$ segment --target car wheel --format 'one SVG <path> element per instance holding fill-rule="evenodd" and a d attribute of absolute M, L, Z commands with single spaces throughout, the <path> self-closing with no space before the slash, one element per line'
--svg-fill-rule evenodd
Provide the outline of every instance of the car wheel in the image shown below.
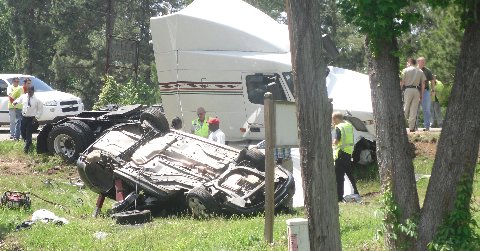
<path fill-rule="evenodd" d="M 87 133 L 83 129 L 83 128 L 75 124 L 70 123 L 66 123 L 60 124 L 53 127 L 48 137 L 47 141 L 48 151 L 55 154 L 59 154 L 64 160 L 71 163 L 78 159 L 80 152 L 84 151 L 88 146 L 92 137 L 88 138 Z"/>
<path fill-rule="evenodd" d="M 87 187 L 93 191 L 100 194 L 100 193 L 105 194 L 109 193 L 113 189 L 114 183 L 114 178 L 112 172 L 104 168 L 97 163 L 89 163 L 87 164 L 77 165 L 77 169 L 80 177 Z"/>
<path fill-rule="evenodd" d="M 112 218 L 115 219 L 117 224 L 126 225 L 131 225 L 147 223 L 152 221 L 152 217 L 151 212 L 150 210 L 145 210 L 141 211 L 135 210 L 131 210 L 133 211 L 128 211 L 117 213 L 111 215 Z"/>
<path fill-rule="evenodd" d="M 263 172 L 265 171 L 265 156 L 260 150 L 253 148 L 252 149 L 248 149 L 245 153 L 244 160 L 249 161 L 253 166 L 256 169 Z"/>
<path fill-rule="evenodd" d="M 217 213 L 218 209 L 218 204 L 213 197 L 210 192 L 207 191 L 205 187 L 201 186 L 194 188 L 188 192 L 186 196 L 187 204 L 194 218 L 207 218 Z"/>
<path fill-rule="evenodd" d="M 169 122 L 159 108 L 150 108 L 146 110 L 140 115 L 140 121 L 142 124 L 145 120 L 146 121 L 156 129 L 163 133 L 168 133 L 170 130 Z"/>

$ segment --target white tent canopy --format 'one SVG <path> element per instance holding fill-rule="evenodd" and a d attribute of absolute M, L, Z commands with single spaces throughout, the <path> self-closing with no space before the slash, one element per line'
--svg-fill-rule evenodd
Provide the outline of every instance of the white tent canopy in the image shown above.
<path fill-rule="evenodd" d="M 288 53 L 290 50 L 289 46 L 288 27 L 277 22 L 267 15 L 254 7 L 240 0 L 196 0 L 184 9 L 176 13 L 164 16 L 156 17 L 151 18 L 151 27 L 154 44 L 154 52 L 159 53 L 170 52 L 175 50 L 186 51 L 234 51 L 253 52 L 276 53 Z"/>

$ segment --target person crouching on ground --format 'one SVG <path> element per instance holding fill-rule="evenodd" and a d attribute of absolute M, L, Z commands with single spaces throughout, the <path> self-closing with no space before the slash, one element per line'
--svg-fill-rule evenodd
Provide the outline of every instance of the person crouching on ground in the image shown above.
<path fill-rule="evenodd" d="M 335 172 L 337 185 L 337 193 L 339 202 L 343 201 L 344 187 L 344 177 L 346 173 L 354 189 L 354 193 L 358 198 L 360 197 L 357 188 L 355 179 L 352 174 L 353 168 L 352 161 L 352 155 L 354 147 L 354 137 L 353 126 L 349 122 L 344 120 L 343 115 L 339 112 L 334 112 L 332 115 L 332 122 L 335 128 L 335 134 L 333 135 L 332 142 L 334 153 Z"/>
<path fill-rule="evenodd" d="M 225 134 L 219 129 L 219 125 L 220 121 L 218 118 L 212 118 L 208 120 L 209 131 L 211 132 L 208 138 L 210 140 L 220 144 L 225 144 Z"/>
<path fill-rule="evenodd" d="M 32 142 L 33 125 L 40 117 L 43 111 L 43 105 L 41 101 L 34 95 L 34 87 L 30 86 L 28 89 L 27 94 L 24 94 L 17 99 L 12 103 L 15 105 L 19 103 L 23 105 L 22 114 L 23 116 L 21 125 L 22 135 L 25 135 L 24 140 L 25 141 L 24 152 L 27 153 L 30 149 Z"/>

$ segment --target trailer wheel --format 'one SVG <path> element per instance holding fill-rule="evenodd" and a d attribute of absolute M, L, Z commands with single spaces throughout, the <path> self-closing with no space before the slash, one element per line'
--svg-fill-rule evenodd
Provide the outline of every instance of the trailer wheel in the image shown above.
<path fill-rule="evenodd" d="M 83 129 L 83 128 L 78 125 L 66 122 L 68 123 L 59 124 L 53 127 L 48 137 L 47 142 L 48 149 L 50 153 L 58 154 L 66 161 L 70 163 L 74 162 L 78 158 L 80 153 L 85 150 L 88 146 L 91 139 Z"/>
<path fill-rule="evenodd" d="M 194 218 L 207 218 L 213 215 L 218 212 L 218 204 L 210 193 L 206 189 L 204 186 L 198 186 L 189 191 L 186 196 L 187 204 Z"/>
<path fill-rule="evenodd" d="M 168 133 L 170 130 L 169 122 L 159 108 L 150 108 L 146 110 L 140 115 L 140 121 L 142 124 L 145 120 L 146 121 L 156 129 L 163 133 Z"/>
<path fill-rule="evenodd" d="M 131 225 L 142 224 L 153 221 L 152 220 L 152 218 L 151 211 L 147 210 L 140 211 L 136 210 L 131 210 L 133 211 L 128 211 L 117 213 L 111 215 L 112 218 L 115 219 L 117 224 L 126 225 Z"/>
<path fill-rule="evenodd" d="M 76 125 L 82 128 L 83 131 L 85 136 L 86 136 L 86 142 L 87 140 L 89 144 L 94 141 L 94 134 L 92 130 L 88 124 L 80 120 L 71 120 L 66 123 L 68 123 Z"/>

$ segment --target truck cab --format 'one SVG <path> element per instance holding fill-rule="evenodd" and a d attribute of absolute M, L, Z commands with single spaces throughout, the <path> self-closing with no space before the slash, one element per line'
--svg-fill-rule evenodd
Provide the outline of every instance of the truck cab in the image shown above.
<path fill-rule="evenodd" d="M 183 119 L 184 131 L 190 132 L 191 122 L 197 117 L 196 113 L 197 107 L 205 107 L 207 117 L 217 117 L 221 119 L 220 127 L 225 134 L 228 142 L 264 140 L 264 123 L 263 96 L 268 90 L 274 94 L 274 98 L 291 102 L 295 101 L 288 27 L 275 21 L 267 15 L 250 5 L 240 0 L 196 0 L 184 9 L 173 14 L 151 18 L 151 31 L 159 85 L 166 116 L 169 121 L 178 116 Z M 336 67 L 329 67 L 326 82 L 329 96 L 332 100 L 333 110 L 348 113 L 358 131 L 358 139 L 365 138 L 374 141 L 373 115 L 369 83 L 367 75 Z"/>

